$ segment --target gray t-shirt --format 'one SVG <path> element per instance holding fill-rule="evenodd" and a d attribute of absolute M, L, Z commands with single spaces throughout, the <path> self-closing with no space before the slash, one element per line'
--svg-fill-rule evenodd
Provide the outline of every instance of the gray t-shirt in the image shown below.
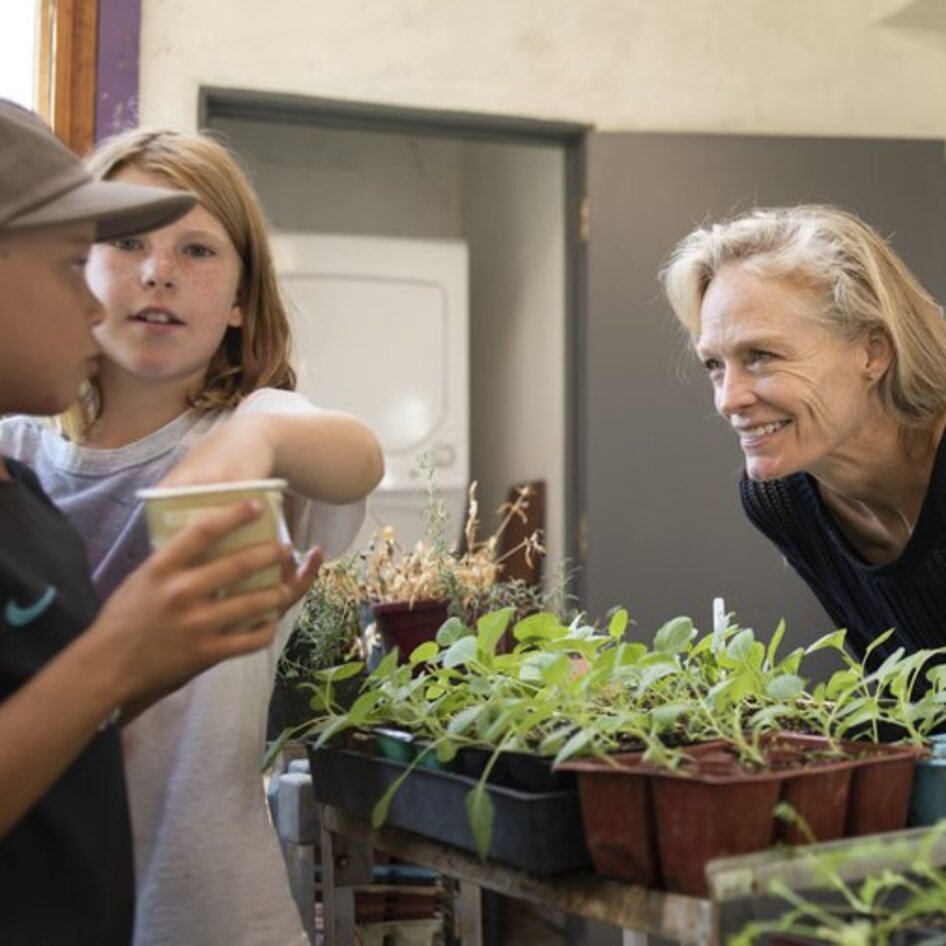
<path fill-rule="evenodd" d="M 0 452 L 32 467 L 43 487 L 84 538 L 92 569 L 92 580 L 104 599 L 150 554 L 143 504 L 134 497 L 137 490 L 154 486 L 195 446 L 233 413 L 290 413 L 314 410 L 307 400 L 295 392 L 261 389 L 247 396 L 233 412 L 223 411 L 200 416 L 190 410 L 135 443 L 116 449 L 87 448 L 65 439 L 47 420 L 19 415 L 0 419 Z M 364 517 L 364 500 L 343 506 L 295 498 L 288 524 L 294 544 L 303 551 L 316 542 L 322 545 L 327 560 L 341 554 L 354 538 Z"/>

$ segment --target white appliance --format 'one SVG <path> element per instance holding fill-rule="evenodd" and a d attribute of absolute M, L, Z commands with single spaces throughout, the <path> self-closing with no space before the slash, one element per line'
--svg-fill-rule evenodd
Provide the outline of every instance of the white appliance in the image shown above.
<path fill-rule="evenodd" d="M 276 233 L 272 239 L 278 276 L 290 304 L 299 391 L 320 407 L 350 411 L 370 425 L 383 445 L 386 465 L 384 480 L 368 500 L 368 516 L 352 548 L 363 549 L 380 526 L 392 525 L 402 546 L 411 548 L 425 531 L 425 475 L 417 465 L 425 453 L 435 468 L 435 480 L 447 510 L 450 542 L 458 542 L 465 514 L 469 471 L 469 405 L 468 250 L 462 241 L 326 235 L 309 233 Z"/>

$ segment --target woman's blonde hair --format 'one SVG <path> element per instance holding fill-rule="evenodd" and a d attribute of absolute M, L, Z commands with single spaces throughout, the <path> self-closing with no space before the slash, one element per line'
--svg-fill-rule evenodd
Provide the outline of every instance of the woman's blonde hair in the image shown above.
<path fill-rule="evenodd" d="M 128 167 L 157 176 L 175 188 L 191 191 L 224 228 L 242 260 L 238 300 L 243 312 L 242 325 L 229 328 L 210 362 L 202 387 L 190 395 L 190 405 L 200 413 L 233 407 L 246 395 L 262 386 L 293 390 L 296 378 L 290 363 L 290 323 L 276 277 L 262 211 L 252 185 L 228 148 L 207 134 L 187 134 L 164 130 L 139 129 L 125 132 L 105 141 L 86 162 L 94 178 L 109 179 Z M 81 433 L 101 412 L 101 396 L 93 380 L 63 424 L 70 433 Z"/>
<path fill-rule="evenodd" d="M 852 214 L 830 206 L 804 205 L 795 207 L 757 209 L 730 220 L 694 230 L 677 245 L 660 276 L 673 311 L 694 341 L 699 336 L 701 305 L 711 281 L 724 266 L 737 264 L 764 278 L 791 282 L 815 299 L 814 313 L 827 327 L 853 340 L 865 331 L 880 328 L 889 338 L 893 352 L 892 362 L 877 388 L 884 409 L 906 429 L 926 428 L 946 411 L 946 326 L 942 310 L 877 231 Z"/>

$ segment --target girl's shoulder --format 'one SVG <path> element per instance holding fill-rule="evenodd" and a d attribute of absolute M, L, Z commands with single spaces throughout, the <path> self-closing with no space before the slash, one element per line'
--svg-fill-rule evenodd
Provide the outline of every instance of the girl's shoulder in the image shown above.
<path fill-rule="evenodd" d="M 297 392 L 271 388 L 260 388 L 247 395 L 235 409 L 234 413 L 238 415 L 248 413 L 300 413 L 320 410 L 304 396 Z"/>

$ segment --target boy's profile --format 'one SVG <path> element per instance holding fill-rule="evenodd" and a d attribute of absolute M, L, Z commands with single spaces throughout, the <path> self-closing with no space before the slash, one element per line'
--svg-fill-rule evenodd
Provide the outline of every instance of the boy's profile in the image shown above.
<path fill-rule="evenodd" d="M 290 575 L 289 551 L 269 542 L 200 566 L 200 555 L 216 538 L 260 512 L 251 502 L 226 507 L 186 530 L 132 574 L 101 607 L 90 582 L 83 541 L 45 495 L 28 467 L 0 456 L 0 942 L 113 946 L 130 944 L 133 909 L 132 863 L 117 715 L 136 712 L 217 661 L 266 646 L 275 632 L 275 621 L 252 624 L 261 614 L 284 607 L 294 590 L 288 580 L 277 589 L 220 599 L 218 589 L 276 562 Z M 75 400 L 79 385 L 95 368 L 98 349 L 90 329 L 103 317 L 101 305 L 86 285 L 84 267 L 92 242 L 128 236 L 171 223 L 195 204 L 189 193 L 93 180 L 80 162 L 33 113 L 0 99 L 0 414 L 14 413 L 59 414 Z"/>

